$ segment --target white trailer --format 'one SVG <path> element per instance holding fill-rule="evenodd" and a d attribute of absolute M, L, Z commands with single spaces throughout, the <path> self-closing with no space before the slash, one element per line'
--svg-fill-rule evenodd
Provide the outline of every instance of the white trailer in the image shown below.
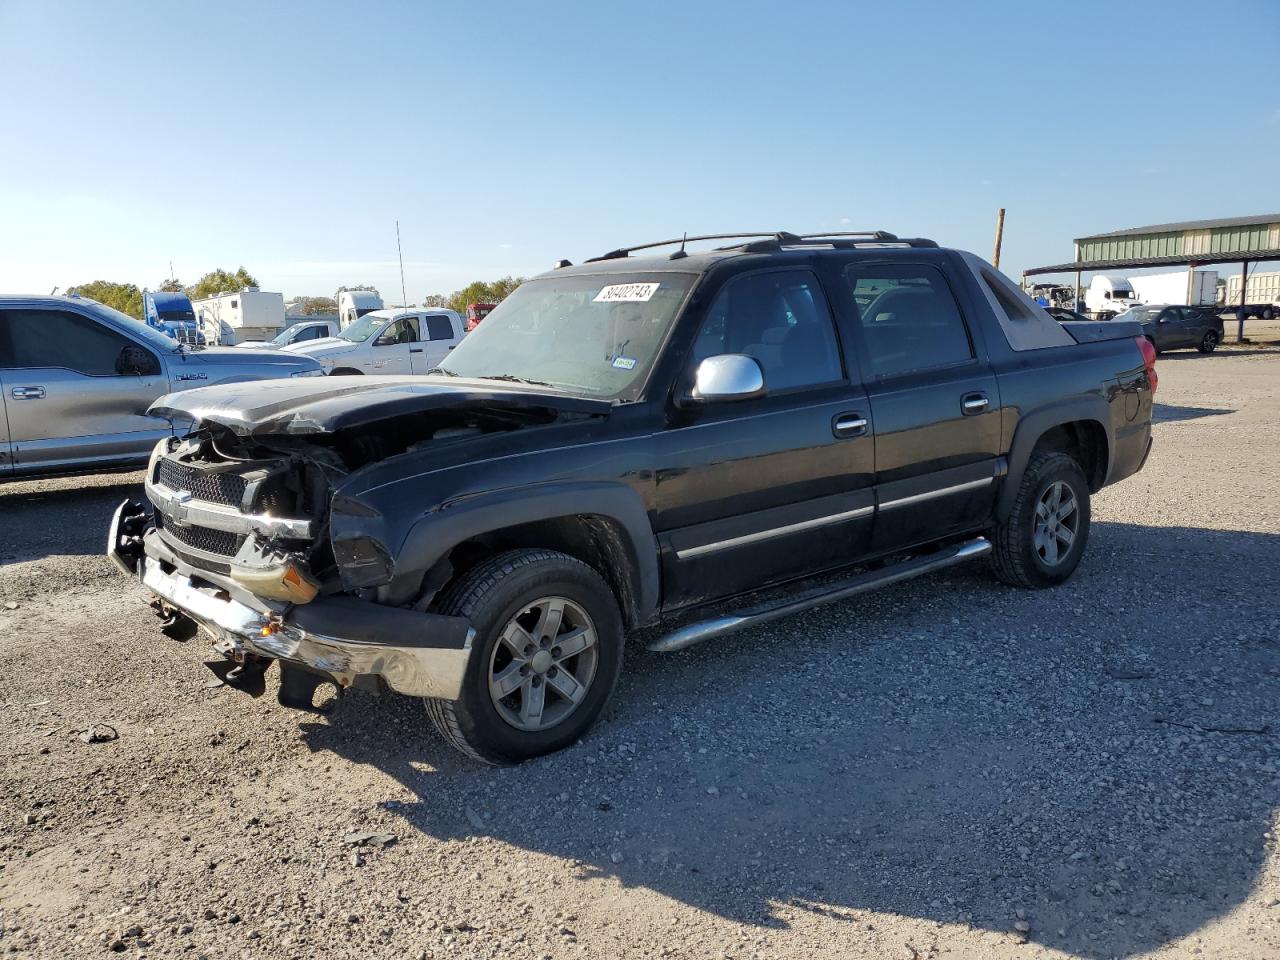
<path fill-rule="evenodd" d="M 1255 317 L 1267 320 L 1280 316 L 1280 271 L 1267 273 L 1250 273 L 1245 291 L 1245 317 Z M 1227 278 L 1224 301 L 1219 307 L 1223 313 L 1237 313 L 1240 308 L 1242 275 L 1234 275 Z"/>
<path fill-rule="evenodd" d="M 1216 302 L 1218 275 L 1216 271 L 1204 270 L 1194 271 L 1189 278 L 1186 270 L 1128 277 L 1138 300 L 1144 303 L 1197 306 L 1214 306 Z"/>
<path fill-rule="evenodd" d="M 225 330 L 231 329 L 237 343 L 247 340 L 272 340 L 285 325 L 286 315 L 282 293 L 261 291 L 257 288 L 249 288 L 239 292 L 222 294 L 194 302 L 193 306 L 202 330 L 208 339 L 212 330 L 220 343 L 226 344 Z"/>
<path fill-rule="evenodd" d="M 341 292 L 338 296 L 338 314 L 340 326 L 344 329 L 368 313 L 384 309 L 384 304 L 379 294 L 375 291 L 354 290 Z"/>

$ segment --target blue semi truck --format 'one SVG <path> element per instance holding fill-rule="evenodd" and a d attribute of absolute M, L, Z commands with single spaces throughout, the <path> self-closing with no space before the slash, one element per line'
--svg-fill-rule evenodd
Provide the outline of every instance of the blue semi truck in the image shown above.
<path fill-rule="evenodd" d="M 203 345 L 205 341 L 197 323 L 191 301 L 184 293 L 159 291 L 155 292 L 143 291 L 143 320 L 150 326 L 164 333 L 178 342 L 199 345 Z"/>

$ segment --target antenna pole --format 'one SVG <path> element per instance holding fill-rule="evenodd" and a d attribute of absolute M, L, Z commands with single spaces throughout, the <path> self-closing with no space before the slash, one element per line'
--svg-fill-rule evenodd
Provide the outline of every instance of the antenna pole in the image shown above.
<path fill-rule="evenodd" d="M 993 266 L 999 269 L 1005 214 L 1005 208 L 999 208 L 997 217 L 997 221 L 994 250 Z"/>
<path fill-rule="evenodd" d="M 403 258 L 401 244 L 399 223 L 396 219 L 396 225 L 397 247 L 399 258 L 401 283 L 402 289 L 402 301 L 404 307 L 408 307 L 404 276 Z"/>

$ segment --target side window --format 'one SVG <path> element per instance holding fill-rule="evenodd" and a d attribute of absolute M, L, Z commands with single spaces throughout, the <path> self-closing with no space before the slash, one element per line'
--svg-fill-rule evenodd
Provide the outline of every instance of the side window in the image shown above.
<path fill-rule="evenodd" d="M 1180 308 L 1183 320 L 1196 324 L 1205 322 L 1205 318 L 1200 311 L 1193 308 L 1185 308 Z"/>
<path fill-rule="evenodd" d="M 398 319 L 388 326 L 378 338 L 377 345 L 400 344 L 417 342 L 419 338 L 418 331 L 418 317 L 412 316 Z"/>
<path fill-rule="evenodd" d="M 847 269 L 845 275 L 856 306 L 866 353 L 873 375 L 886 376 L 966 362 L 975 356 L 971 340 L 955 299 L 945 279 L 937 268 L 926 264 L 854 264 Z"/>
<path fill-rule="evenodd" d="M 828 305 L 815 276 L 809 270 L 787 270 L 749 274 L 732 279 L 719 293 L 709 309 L 693 348 L 693 365 L 710 356 L 727 353 L 740 353 L 756 358 L 763 370 L 766 389 L 772 392 L 806 387 L 841 380 L 843 376 L 838 342 Z"/>
<path fill-rule="evenodd" d="M 443 340 L 449 340 L 454 338 L 454 329 L 449 317 L 440 315 L 429 315 L 425 318 L 427 327 L 428 339 L 432 341 Z"/>
<path fill-rule="evenodd" d="M 129 373 L 147 375 L 159 373 L 159 361 L 150 351 L 102 323 L 75 313 L 47 310 L 0 310 L 0 367 L 25 369 L 54 367 L 65 368 L 90 376 L 114 376 Z"/>

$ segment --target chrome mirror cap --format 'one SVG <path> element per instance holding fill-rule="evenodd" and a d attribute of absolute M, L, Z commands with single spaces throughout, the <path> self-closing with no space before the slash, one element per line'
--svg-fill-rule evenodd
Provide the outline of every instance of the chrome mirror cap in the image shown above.
<path fill-rule="evenodd" d="M 744 354 L 723 354 L 706 358 L 697 366 L 691 397 L 694 401 L 711 402 L 747 399 L 760 396 L 766 392 L 763 371 L 757 360 Z"/>

